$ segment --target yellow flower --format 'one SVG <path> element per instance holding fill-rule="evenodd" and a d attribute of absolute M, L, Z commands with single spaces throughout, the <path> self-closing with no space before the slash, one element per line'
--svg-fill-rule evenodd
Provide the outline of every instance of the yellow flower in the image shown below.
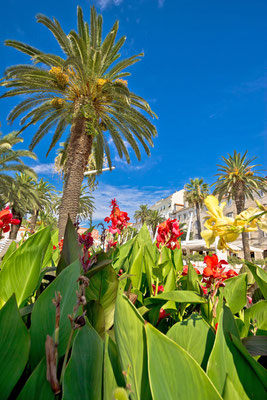
<path fill-rule="evenodd" d="M 52 67 L 49 72 L 49 74 L 54 76 L 56 78 L 58 86 L 62 88 L 65 88 L 67 85 L 69 81 L 69 76 L 63 72 L 63 70 L 59 67 Z"/>
<path fill-rule="evenodd" d="M 55 108 L 57 109 L 63 107 L 63 106 L 65 102 L 62 98 L 53 98 L 51 101 L 51 105 Z"/>
<path fill-rule="evenodd" d="M 230 247 L 226 243 L 236 241 L 241 232 L 250 232 L 255 231 L 259 228 L 267 232 L 267 210 L 263 206 L 258 204 L 258 208 L 249 208 L 238 215 L 237 215 L 235 219 L 227 217 L 223 215 L 223 209 L 226 203 L 219 204 L 218 199 L 214 196 L 209 195 L 204 201 L 207 208 L 210 218 L 207 219 L 204 225 L 207 230 L 202 231 L 201 234 L 202 238 L 206 241 L 207 247 L 210 247 L 212 243 L 214 243 L 216 237 L 219 237 L 218 248 L 223 250 Z"/>

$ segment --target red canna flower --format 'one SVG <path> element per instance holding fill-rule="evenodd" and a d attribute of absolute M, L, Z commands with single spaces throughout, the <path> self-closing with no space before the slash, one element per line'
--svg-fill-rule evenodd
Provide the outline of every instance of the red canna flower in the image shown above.
<path fill-rule="evenodd" d="M 64 242 L 64 241 L 63 237 L 59 242 L 58 245 L 60 252 L 62 251 Z"/>
<path fill-rule="evenodd" d="M 84 245 L 84 247 L 87 251 L 93 244 L 94 240 L 91 232 L 86 232 L 88 233 L 79 235 L 78 239 L 80 244 Z"/>
<path fill-rule="evenodd" d="M 215 332 L 217 332 L 218 324 L 217 322 L 215 325 Z"/>
<path fill-rule="evenodd" d="M 214 283 L 217 288 L 221 286 L 225 286 L 224 282 L 225 280 L 238 275 L 233 269 L 229 269 L 228 271 L 225 271 L 225 267 L 222 266 L 224 265 L 228 265 L 228 264 L 225 260 L 218 261 L 218 258 L 216 254 L 211 255 L 213 256 L 207 256 L 203 259 L 207 266 L 204 268 L 203 273 L 203 277 L 202 282 L 206 282 L 206 287 L 209 288 Z"/>
<path fill-rule="evenodd" d="M 185 265 L 183 268 L 182 276 L 186 276 L 188 273 L 188 265 Z M 194 268 L 197 273 L 197 274 L 201 274 L 199 270 L 196 268 Z"/>
<path fill-rule="evenodd" d="M 111 226 L 109 226 L 109 230 L 112 234 L 116 234 L 116 233 L 120 234 L 123 229 L 128 226 L 128 222 L 130 219 L 127 212 L 124 212 L 120 210 L 117 204 L 116 199 L 111 200 L 111 208 L 112 208 L 110 216 L 105 218 L 104 221 L 108 223 L 111 222 Z"/>
<path fill-rule="evenodd" d="M 0 238 L 1 236 L 1 231 L 3 231 L 5 233 L 9 231 L 10 229 L 10 225 L 17 225 L 21 223 L 22 222 L 18 219 L 13 219 L 13 216 L 9 209 L 9 207 L 6 207 L 4 210 L 0 211 Z"/>
<path fill-rule="evenodd" d="M 157 324 L 163 319 L 166 317 L 167 317 L 171 314 L 167 313 L 166 312 L 163 308 L 161 308 L 159 313 L 159 317 L 157 323 Z"/>
<path fill-rule="evenodd" d="M 53 245 L 53 250 L 56 250 L 57 248 L 57 246 Z"/>
<path fill-rule="evenodd" d="M 156 244 L 158 248 L 166 246 L 168 248 L 174 250 L 175 248 L 179 248 L 180 246 L 178 239 L 178 238 L 184 233 L 180 231 L 178 222 L 176 219 L 170 220 L 172 219 L 168 219 L 162 223 L 158 226 L 157 236 L 156 241 L 157 239 L 157 244 Z"/>

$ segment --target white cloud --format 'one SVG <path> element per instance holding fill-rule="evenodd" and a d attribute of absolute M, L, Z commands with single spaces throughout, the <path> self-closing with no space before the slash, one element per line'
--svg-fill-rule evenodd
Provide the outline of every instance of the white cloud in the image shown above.
<path fill-rule="evenodd" d="M 165 0 L 158 0 L 158 4 L 159 8 L 162 8 L 164 5 Z"/>
<path fill-rule="evenodd" d="M 41 174 L 50 175 L 54 173 L 55 173 L 54 167 L 54 163 L 46 163 L 42 164 L 39 164 L 33 167 L 32 167 L 34 171 L 38 174 Z"/>
<path fill-rule="evenodd" d="M 95 199 L 95 204 L 96 210 L 93 216 L 93 220 L 104 220 L 104 218 L 110 214 L 110 201 L 115 197 L 121 210 L 128 212 L 132 222 L 134 222 L 133 217 L 134 212 L 138 209 L 140 204 L 145 204 L 152 205 L 157 201 L 170 195 L 174 190 L 168 189 L 161 187 L 148 186 L 142 187 L 135 187 L 123 185 L 124 186 L 115 186 L 107 184 L 101 183 L 93 194 Z"/>
<path fill-rule="evenodd" d="M 101 9 L 102 10 L 106 8 L 107 6 L 112 5 L 119 6 L 122 2 L 124 0 L 98 0 L 96 1 L 98 5 Z"/>

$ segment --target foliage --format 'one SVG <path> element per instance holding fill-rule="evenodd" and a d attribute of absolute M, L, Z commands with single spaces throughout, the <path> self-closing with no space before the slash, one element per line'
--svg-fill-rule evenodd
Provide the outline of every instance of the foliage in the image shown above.
<path fill-rule="evenodd" d="M 258 359 L 266 352 L 263 338 L 267 336 L 266 316 L 266 300 L 254 301 L 252 307 L 247 308 L 247 273 L 227 279 L 232 274 L 226 265 L 217 265 L 214 256 L 205 259 L 207 266 L 203 273 L 204 280 L 209 279 L 210 285 L 205 292 L 200 284 L 201 276 L 190 264 L 184 273 L 181 250 L 176 247 L 173 251 L 165 246 L 159 250 L 152 241 L 145 225 L 134 238 L 105 252 L 99 248 L 95 251 L 90 269 L 86 272 L 81 264 L 83 252 L 93 243 L 90 232 L 79 238 L 69 219 L 67 227 L 57 277 L 54 273 L 60 255 L 57 245 L 57 231 L 51 235 L 49 228 L 40 230 L 2 260 L 0 276 L 0 295 L 2 302 L 0 319 L 5 330 L 1 346 L 13 350 L 8 356 L 1 350 L 0 364 L 6 373 L 0 383 L 1 397 L 6 400 L 11 392 L 14 399 L 35 398 L 38 388 L 43 388 L 42 398 L 51 399 L 55 398 L 71 399 L 78 396 L 84 399 L 163 399 L 192 399 L 229 399 L 229 389 L 233 398 L 262 399 L 265 395 L 267 373 Z M 252 264 L 248 264 L 264 296 L 266 296 L 266 273 Z M 210 266 L 213 271 L 212 278 L 209 274 Z M 18 361 L 16 353 L 22 354 Z"/>

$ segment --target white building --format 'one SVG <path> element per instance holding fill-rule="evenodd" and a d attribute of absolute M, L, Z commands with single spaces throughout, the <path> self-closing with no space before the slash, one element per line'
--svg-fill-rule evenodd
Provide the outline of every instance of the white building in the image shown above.
<path fill-rule="evenodd" d="M 160 200 L 150 207 L 151 210 L 158 210 L 163 217 L 167 219 L 167 218 L 171 218 L 174 213 L 180 209 L 184 208 L 184 189 L 177 191 L 171 195 L 166 198 Z"/>

